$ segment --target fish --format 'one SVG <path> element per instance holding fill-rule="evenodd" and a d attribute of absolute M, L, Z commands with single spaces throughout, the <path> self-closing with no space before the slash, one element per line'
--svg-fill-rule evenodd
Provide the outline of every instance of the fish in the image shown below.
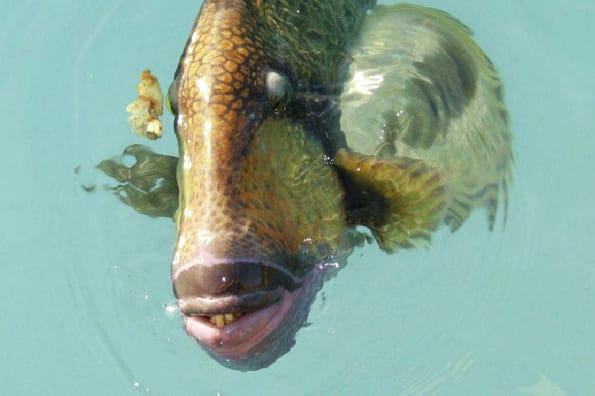
<path fill-rule="evenodd" d="M 123 155 L 135 157 L 133 166 L 116 159 L 102 161 L 97 167 L 120 183 L 113 190 L 123 202 L 147 216 L 174 218 L 177 234 L 171 266 L 173 290 L 187 331 L 215 360 L 232 369 L 247 371 L 268 367 L 294 347 L 296 333 L 305 325 L 311 305 L 325 280 L 335 275 L 355 248 L 374 241 L 387 253 L 431 244 L 431 234 L 443 224 L 455 232 L 475 209 L 485 209 L 492 229 L 500 201 L 506 211 L 513 167 L 512 134 L 503 97 L 503 85 L 492 62 L 472 38 L 471 29 L 444 11 L 407 4 L 381 6 L 370 0 L 204 0 L 165 98 L 175 117 L 174 127 L 179 149 L 177 157 L 158 154 L 143 145 L 127 146 Z M 140 76 L 139 97 L 129 108 L 133 130 L 152 139 L 160 137 L 161 91 L 157 79 L 147 70 Z"/>

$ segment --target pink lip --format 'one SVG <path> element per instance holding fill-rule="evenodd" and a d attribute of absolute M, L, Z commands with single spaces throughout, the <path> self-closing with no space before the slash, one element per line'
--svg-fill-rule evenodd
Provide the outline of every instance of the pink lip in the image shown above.
<path fill-rule="evenodd" d="M 243 315 L 235 321 L 220 328 L 210 323 L 205 317 L 185 316 L 185 328 L 187 333 L 212 352 L 229 359 L 236 360 L 249 353 L 252 349 L 260 344 L 271 332 L 277 328 L 290 310 L 294 300 L 292 293 L 286 291 L 280 301 L 265 308 Z"/>

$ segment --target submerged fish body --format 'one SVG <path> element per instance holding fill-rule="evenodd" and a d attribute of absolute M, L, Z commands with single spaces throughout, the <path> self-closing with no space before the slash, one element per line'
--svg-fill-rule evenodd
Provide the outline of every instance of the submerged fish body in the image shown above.
<path fill-rule="evenodd" d="M 197 18 L 168 93 L 179 144 L 177 176 L 172 173 L 174 158 L 147 154 L 146 149 L 128 149 L 138 162 L 124 174 L 144 176 L 125 180 L 135 188 L 119 187 L 120 198 L 140 211 L 153 215 L 172 215 L 172 199 L 180 199 L 175 217 L 178 231 L 172 266 L 173 288 L 185 321 L 186 331 L 223 365 L 247 371 L 268 366 L 292 347 L 296 332 L 304 325 L 310 305 L 331 267 L 340 266 L 363 237 L 354 228 L 363 224 L 386 253 L 429 242 L 431 233 L 443 222 L 456 230 L 475 207 L 486 207 L 492 225 L 500 197 L 506 204 L 512 165 L 511 139 L 500 83 L 491 63 L 470 37 L 470 30 L 444 12 L 415 6 L 375 6 L 371 0 L 302 1 L 292 0 L 206 0 Z M 121 166 L 105 160 L 99 167 L 119 180 Z M 148 185 L 159 180 L 171 181 L 150 189 L 138 180 L 143 177 Z"/>
<path fill-rule="evenodd" d="M 512 136 L 503 99 L 503 88 L 493 64 L 471 37 L 470 29 L 443 11 L 405 4 L 395 6 L 379 6 L 367 17 L 358 40 L 350 49 L 353 59 L 350 68 L 350 77 L 341 96 L 341 125 L 352 153 L 349 157 L 343 156 L 336 163 L 355 180 L 356 191 L 368 191 L 368 197 L 363 203 L 352 195 L 349 212 L 357 217 L 351 221 L 369 226 L 382 249 L 390 253 L 399 247 L 408 247 L 429 242 L 431 232 L 443 222 L 454 231 L 459 228 L 474 208 L 486 208 L 490 230 L 494 224 L 499 201 L 503 200 L 505 216 L 508 202 L 508 186 L 512 177 Z M 380 194 L 384 209 L 370 203 L 369 196 Z M 411 180 L 405 170 L 413 168 L 422 176 Z M 379 223 L 370 212 L 379 210 L 385 212 Z M 415 184 L 433 179 L 433 186 L 418 188 Z M 392 188 L 382 183 L 384 179 L 390 180 Z M 377 191 L 381 183 L 384 192 Z"/>

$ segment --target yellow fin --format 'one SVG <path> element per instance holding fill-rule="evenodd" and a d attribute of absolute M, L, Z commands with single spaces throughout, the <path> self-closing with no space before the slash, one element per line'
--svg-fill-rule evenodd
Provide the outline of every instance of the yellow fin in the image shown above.
<path fill-rule="evenodd" d="M 446 200 L 445 177 L 425 161 L 403 157 L 396 157 L 386 160 L 341 149 L 337 153 L 334 163 L 347 185 L 348 191 L 347 200 L 348 220 L 354 225 L 364 225 L 371 230 L 381 249 L 390 253 L 401 247 L 407 248 L 430 243 L 432 233 L 444 219 Z"/>

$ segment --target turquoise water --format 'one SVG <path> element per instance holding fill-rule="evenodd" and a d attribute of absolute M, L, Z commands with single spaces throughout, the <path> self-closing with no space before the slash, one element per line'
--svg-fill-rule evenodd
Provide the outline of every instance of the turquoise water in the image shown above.
<path fill-rule="evenodd" d="M 515 134 L 516 172 L 507 224 L 488 234 L 484 215 L 478 212 L 455 234 L 439 231 L 430 250 L 406 251 L 386 257 L 374 245 L 355 252 L 346 268 L 323 288 L 312 308 L 309 326 L 299 331 L 295 348 L 268 369 L 246 374 L 224 368 L 207 356 L 182 330 L 182 320 L 169 309 L 175 305 L 168 276 L 175 231 L 172 222 L 141 217 L 105 193 L 86 194 L 80 184 L 108 183 L 92 166 L 138 140 L 129 132 L 124 107 L 133 97 L 138 72 L 149 66 L 165 85 L 173 72 L 200 2 L 179 0 L 173 8 L 164 1 L 23 1 L 12 5 L 0 0 L 0 107 L 4 126 L 0 175 L 4 186 L 0 198 L 2 212 L 0 297 L 4 303 L 0 325 L 0 395 L 362 395 L 595 395 L 595 220 L 593 179 L 595 135 L 591 121 L 595 102 L 594 2 L 587 0 L 569 2 L 515 1 L 427 1 L 422 3 L 447 10 L 468 24 L 501 72 Z M 169 136 L 153 146 L 158 152 L 176 152 L 170 118 L 165 120 Z"/>

